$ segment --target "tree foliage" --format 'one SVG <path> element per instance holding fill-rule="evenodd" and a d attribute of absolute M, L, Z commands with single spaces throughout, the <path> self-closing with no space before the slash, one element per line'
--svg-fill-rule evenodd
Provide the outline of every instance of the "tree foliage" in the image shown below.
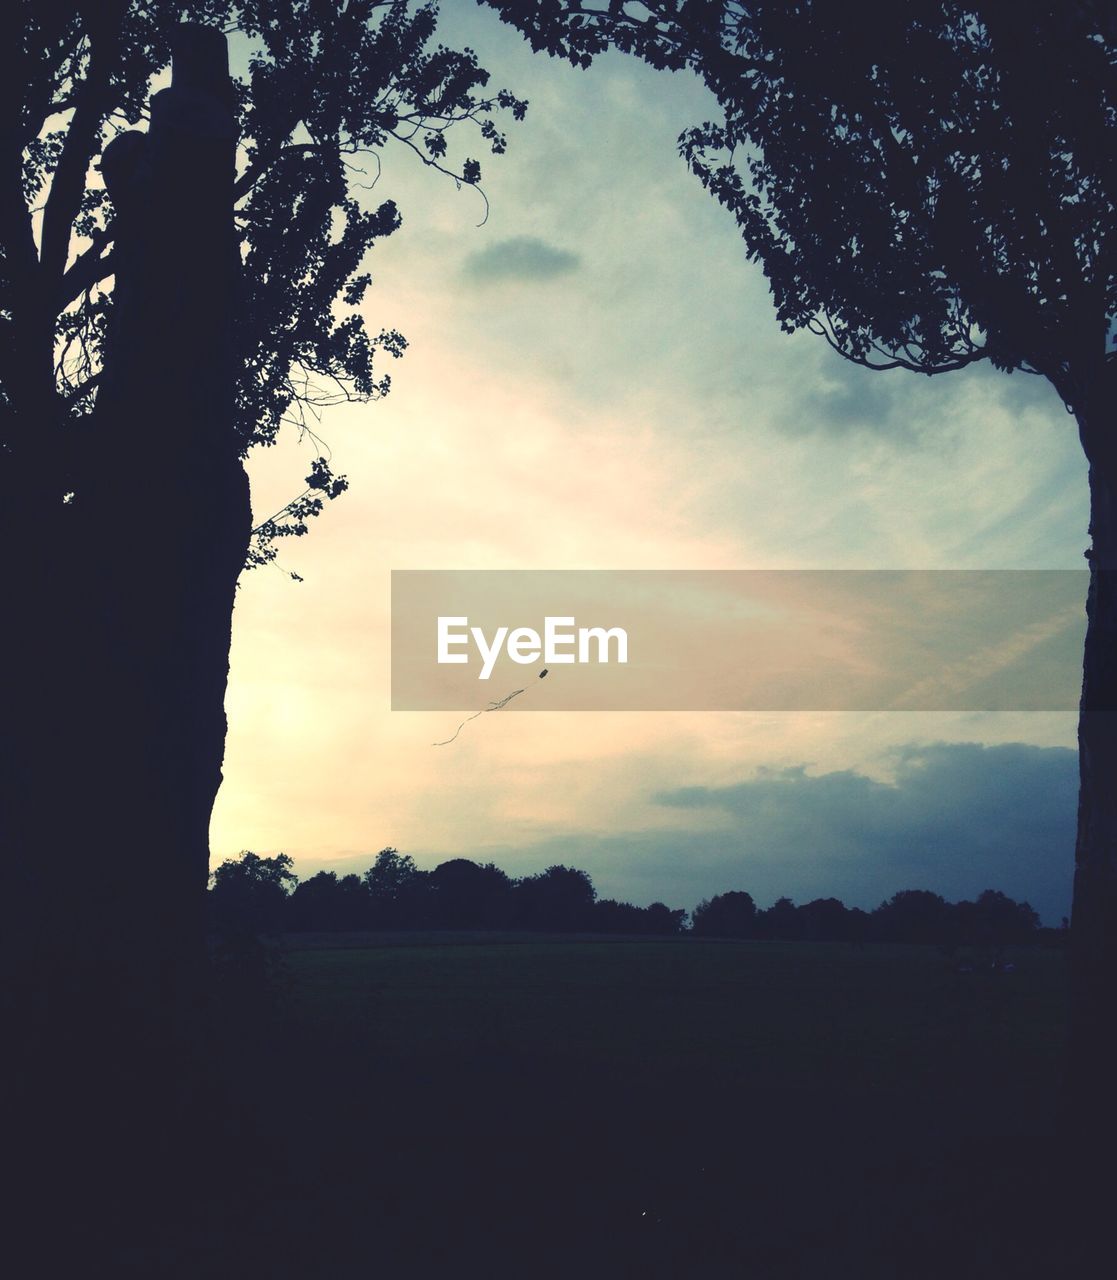
<path fill-rule="evenodd" d="M 105 145 L 144 123 L 153 82 L 168 64 L 173 33 L 183 19 L 218 26 L 230 35 L 240 138 L 236 214 L 243 266 L 235 325 L 236 425 L 241 450 L 273 444 L 283 423 L 291 424 L 315 446 L 304 492 L 257 527 L 249 563 L 270 561 L 275 537 L 303 534 L 309 520 L 346 487 L 314 429 L 322 407 L 341 400 L 379 399 L 391 386 L 381 357 L 401 355 L 407 342 L 396 330 L 370 331 L 360 308 L 368 284 L 367 250 L 401 225 L 395 203 L 370 201 L 384 151 L 394 147 L 470 187 L 481 180 L 480 162 L 468 154 L 452 163 L 446 135 L 455 126 L 471 129 L 478 147 L 499 155 L 507 144 L 497 120 L 523 117 L 527 104 L 504 89 L 492 92 L 472 50 L 455 51 L 435 43 L 437 6 L 390 0 L 298 0 L 278 6 L 263 0 L 200 0 L 176 6 L 142 0 L 25 0 L 5 7 L 5 47 L 14 60 L 4 82 L 0 215 L 0 460 L 7 490 L 25 489 L 32 473 L 46 501 L 81 500 L 81 423 L 92 411 L 112 309 L 114 214 L 95 163 Z M 118 142 L 113 155 L 125 159 L 130 144 Z"/>
<path fill-rule="evenodd" d="M 754 935 L 757 923 L 757 910 L 752 896 L 745 891 L 729 891 L 699 903 L 693 912 L 692 927 L 696 935 L 703 936 L 746 938 Z"/>
<path fill-rule="evenodd" d="M 541 873 L 523 878 L 517 886 L 517 916 L 525 927 L 561 930 L 577 930 L 589 927 L 596 898 L 596 891 L 588 874 L 581 870 L 554 864 Z"/>
<path fill-rule="evenodd" d="M 247 850 L 239 859 L 225 859 L 212 874 L 211 905 L 215 924 L 221 932 L 276 933 L 283 927 L 287 899 L 297 882 L 292 860 L 288 855 L 281 853 L 264 858 Z"/>
<path fill-rule="evenodd" d="M 877 0 L 852 6 L 820 0 L 667 0 L 594 6 L 553 0 L 486 0 L 540 48 L 583 67 L 608 46 L 627 50 L 659 68 L 695 70 L 713 92 L 724 115 L 686 130 L 679 151 L 706 188 L 736 217 L 751 258 L 763 264 L 784 329 L 810 329 L 857 363 L 937 373 L 987 359 L 999 369 L 1038 372 L 1052 381 L 1067 404 L 1080 409 L 1107 351 L 1107 322 L 1117 311 L 1117 233 L 1112 216 L 1117 190 L 1117 23 L 1108 5 L 1010 0 Z"/>

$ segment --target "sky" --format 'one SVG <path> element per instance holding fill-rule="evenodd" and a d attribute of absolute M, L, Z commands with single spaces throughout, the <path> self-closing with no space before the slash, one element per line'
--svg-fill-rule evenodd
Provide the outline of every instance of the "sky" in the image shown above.
<path fill-rule="evenodd" d="M 811 335 L 781 333 L 760 267 L 749 263 L 733 222 L 687 171 L 675 148 L 680 130 L 714 116 L 717 107 L 698 81 L 609 54 L 586 72 L 537 56 L 491 13 L 464 2 L 445 5 L 444 41 L 472 46 L 493 80 L 531 101 L 525 123 L 509 125 L 509 154 L 482 162 L 489 215 L 478 193 L 418 167 L 410 153 L 386 151 L 370 201 L 397 200 L 404 225 L 369 255 L 373 282 L 363 305 L 370 329 L 399 328 L 411 343 L 382 402 L 328 409 L 319 429 L 351 487 L 302 538 L 282 547 L 281 566 L 244 575 L 234 617 L 225 779 L 211 824 L 214 862 L 247 850 L 290 853 L 298 873 L 364 871 L 380 848 L 393 845 L 425 867 L 461 855 L 527 875 L 560 861 L 590 871 L 600 895 L 689 908 L 717 891 L 747 889 L 762 907 L 784 893 L 800 901 L 830 895 L 869 909 L 902 888 L 927 888 L 958 899 L 992 886 L 1031 903 L 1052 924 L 1069 911 L 1076 787 L 1075 716 L 1069 712 L 547 712 L 516 705 L 474 721 L 446 748 L 460 715 L 390 710 L 390 575 L 392 570 L 1082 569 L 1087 525 L 1086 470 L 1072 420 L 1044 381 L 977 367 L 931 379 L 901 371 L 874 374 L 846 363 Z M 314 451 L 290 439 L 250 460 L 258 519 L 297 493 Z"/>

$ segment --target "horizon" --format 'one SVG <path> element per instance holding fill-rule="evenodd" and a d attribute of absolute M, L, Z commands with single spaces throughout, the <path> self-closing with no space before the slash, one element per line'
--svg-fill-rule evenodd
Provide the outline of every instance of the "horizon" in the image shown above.
<path fill-rule="evenodd" d="M 783 903 L 789 903 L 797 909 L 810 907 L 821 903 L 837 902 L 847 911 L 871 915 L 890 905 L 896 897 L 909 893 L 921 894 L 928 891 L 920 886 L 908 886 L 869 908 L 849 904 L 834 896 L 823 893 L 810 900 L 795 901 L 787 895 L 780 894 L 769 902 L 757 901 L 745 886 L 729 886 L 689 906 L 657 900 L 633 903 L 607 897 L 599 892 L 590 875 L 578 867 L 553 864 L 543 872 L 557 868 L 584 874 L 592 886 L 596 903 L 612 902 L 621 906 L 631 906 L 642 912 L 653 907 L 664 907 L 681 912 L 683 932 L 690 928 L 696 911 L 716 899 L 743 893 L 753 901 L 758 917 Z M 289 872 L 294 881 L 284 890 L 289 898 L 299 886 L 320 875 L 333 876 L 337 884 L 344 878 L 355 877 L 363 881 L 366 874 L 355 870 L 339 874 L 331 868 L 321 868 L 302 878 L 292 867 Z M 514 887 L 522 880 L 541 873 L 532 873 L 523 877 L 509 876 L 494 862 L 481 863 L 452 854 L 431 868 L 415 867 L 420 874 L 429 873 L 449 863 L 465 861 L 482 870 L 494 868 L 506 875 L 509 887 Z M 286 857 L 282 852 L 262 855 L 253 850 L 244 850 L 234 857 L 224 860 L 219 866 L 238 863 L 253 856 L 268 861 Z M 947 907 L 974 905 L 979 898 L 989 893 L 1000 894 L 996 886 L 991 885 L 970 899 L 942 899 Z M 390 853 L 407 860 L 408 852 L 388 846 L 371 855 L 365 872 L 370 871 L 381 854 Z M 373 930 L 387 928 L 395 932 L 405 932 L 412 928 L 428 934 L 430 927 L 399 925 L 391 926 L 374 925 Z M 461 931 L 477 930 L 487 932 L 501 931 L 495 926 L 483 925 L 462 925 Z M 1067 922 L 1065 917 L 1057 926 L 1040 919 L 1040 928 L 1064 928 Z M 1007 895 L 1002 895 L 1015 905 L 1033 907 L 1027 900 L 1017 903 Z M 340 930 L 332 925 L 329 931 L 348 931 L 348 926 Z M 513 930 L 521 926 L 502 926 Z M 209 892 L 215 888 L 211 882 Z M 609 932 L 599 928 L 596 932 Z"/>

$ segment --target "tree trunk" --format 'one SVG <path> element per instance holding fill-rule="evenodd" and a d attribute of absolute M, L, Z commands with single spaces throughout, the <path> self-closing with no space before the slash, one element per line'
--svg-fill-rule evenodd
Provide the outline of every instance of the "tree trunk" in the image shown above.
<path fill-rule="evenodd" d="M 1071 937 L 1072 979 L 1070 1080 L 1069 1102 L 1073 1131 L 1102 1149 L 1117 1139 L 1117 444 L 1113 433 L 1117 394 L 1117 381 L 1111 368 L 1103 369 L 1093 381 L 1093 393 L 1078 414 L 1082 440 L 1088 459 L 1091 503 L 1091 575 L 1087 608 L 1088 619 L 1079 725 L 1080 789 Z"/>
<path fill-rule="evenodd" d="M 148 135 L 128 134 L 107 149 L 103 167 L 116 212 L 116 275 L 113 320 L 94 414 L 69 427 L 74 493 L 65 499 L 60 489 L 22 515 L 12 628 L 15 645 L 4 756 L 4 840 L 15 891 L 9 935 L 19 973 L 10 988 L 25 1080 L 59 1132 L 122 1136 L 127 1111 L 134 1132 L 156 1135 L 193 1078 L 188 1066 L 204 948 L 209 816 L 220 781 L 226 726 L 224 708 L 235 585 L 245 557 L 251 522 L 248 488 L 234 427 L 233 326 L 239 259 L 233 219 L 235 132 L 224 35 L 216 30 L 185 26 L 175 52 L 173 86 L 154 96 Z"/>

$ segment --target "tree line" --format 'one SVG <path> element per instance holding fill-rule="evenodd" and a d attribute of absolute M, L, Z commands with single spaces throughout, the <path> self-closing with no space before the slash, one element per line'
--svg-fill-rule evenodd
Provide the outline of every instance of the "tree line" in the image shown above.
<path fill-rule="evenodd" d="M 389 847 L 382 850 L 363 875 L 321 871 L 300 881 L 287 854 L 263 857 L 249 851 L 218 866 L 211 878 L 208 913 L 212 930 L 222 934 L 432 929 L 513 930 L 666 936 L 862 943 L 874 941 L 993 946 L 1036 942 L 1060 932 L 1042 929 L 1038 915 L 1027 902 L 1016 902 L 997 890 L 986 890 L 974 900 L 951 903 L 929 890 L 901 890 L 869 913 L 830 896 L 799 905 L 785 896 L 761 910 L 747 891 L 728 891 L 703 900 L 691 912 L 656 902 L 644 907 L 599 896 L 587 872 L 558 864 L 532 875 L 514 878 L 495 865 L 455 857 L 428 871 L 418 867 L 412 857 Z"/>

